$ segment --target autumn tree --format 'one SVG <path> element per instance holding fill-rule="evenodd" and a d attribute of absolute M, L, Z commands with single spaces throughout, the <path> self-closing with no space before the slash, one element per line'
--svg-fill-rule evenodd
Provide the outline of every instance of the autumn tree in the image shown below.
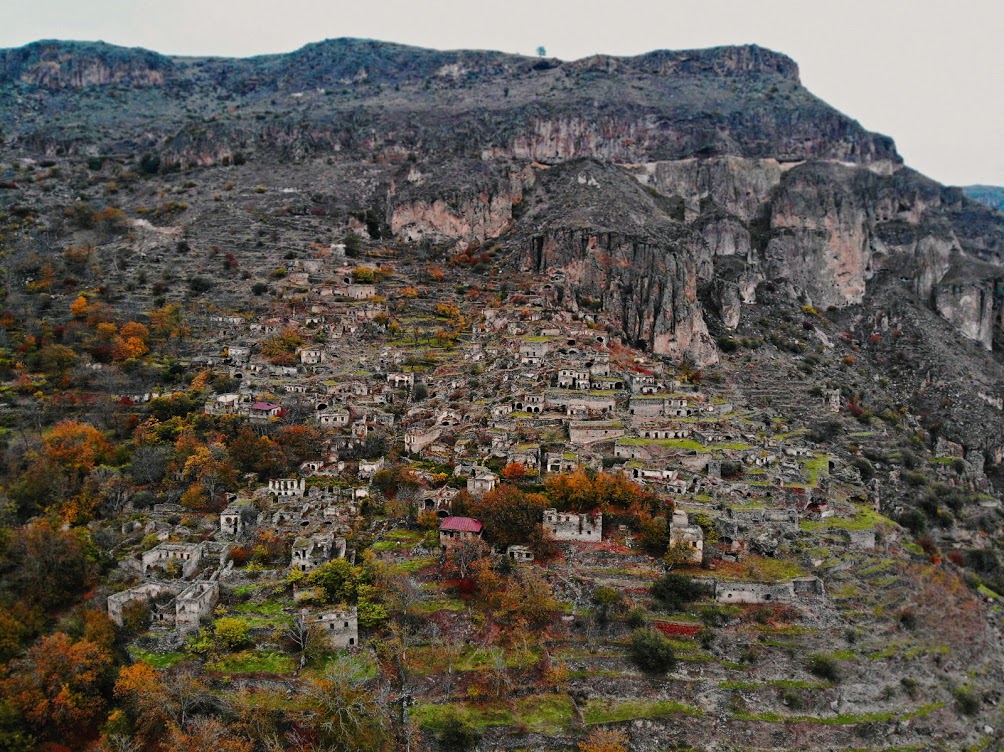
<path fill-rule="evenodd" d="M 287 471 L 296 471 L 304 461 L 321 457 L 321 432 L 313 426 L 305 425 L 291 425 L 283 427 L 276 432 L 274 442 L 280 449 L 285 459 Z"/>
<path fill-rule="evenodd" d="M 534 627 L 540 627 L 549 624 L 560 610 L 560 605 L 554 597 L 550 586 L 536 568 L 522 567 L 513 571 L 497 599 L 496 618 L 505 623 L 526 623 Z"/>
<path fill-rule="evenodd" d="M 356 598 L 360 572 L 345 559 L 336 559 L 324 563 L 309 573 L 305 579 L 307 585 L 313 587 L 320 587 L 325 593 L 330 602 L 336 603 L 342 601 L 352 602 Z"/>
<path fill-rule="evenodd" d="M 306 613 L 298 612 L 282 632 L 282 639 L 290 651 L 299 656 L 299 665 L 301 669 L 313 658 L 318 655 L 326 643 L 322 630 L 308 620 Z"/>
<path fill-rule="evenodd" d="M 475 537 L 462 539 L 447 548 L 445 556 L 447 567 L 456 572 L 461 579 L 467 579 L 472 565 L 477 561 L 485 557 L 489 552 L 489 548 L 483 540 Z"/>
<path fill-rule="evenodd" d="M 500 474 L 502 479 L 513 482 L 518 482 L 526 478 L 527 474 L 526 466 L 522 463 L 518 462 L 509 462 L 502 470 Z"/>
<path fill-rule="evenodd" d="M 182 472 L 184 478 L 193 484 L 200 484 L 208 496 L 208 501 L 211 505 L 220 495 L 224 490 L 232 490 L 236 485 L 236 475 L 233 468 L 227 461 L 226 449 L 220 444 L 200 445 L 185 461 Z"/>
<path fill-rule="evenodd" d="M 220 699 L 211 692 L 195 671 L 189 666 L 160 673 L 144 661 L 122 668 L 114 685 L 114 697 L 126 714 L 125 723 L 116 724 L 118 733 L 130 734 L 146 748 L 155 748 L 176 731 L 186 735 L 194 730 L 199 714 L 219 709 Z"/>
<path fill-rule="evenodd" d="M 628 510 L 633 504 L 651 508 L 658 503 L 658 496 L 622 476 L 604 472 L 597 472 L 581 467 L 570 473 L 561 473 L 550 475 L 545 481 L 546 493 L 557 508 L 580 512 L 600 511 L 604 512 Z"/>
<path fill-rule="evenodd" d="M 474 562 L 471 566 L 472 576 L 477 591 L 491 610 L 494 617 L 505 624 L 543 626 L 551 622 L 560 608 L 547 581 L 534 568 L 520 567 L 506 576 L 496 569 L 488 557 Z"/>
<path fill-rule="evenodd" d="M 470 505 L 470 514 L 484 524 L 486 540 L 501 550 L 515 544 L 525 544 L 530 546 L 538 556 L 543 556 L 550 552 L 550 547 L 545 538 L 541 522 L 544 509 L 549 506 L 547 499 L 539 494 L 528 494 L 513 485 L 501 484 Z"/>
<path fill-rule="evenodd" d="M 111 653 L 85 638 L 74 642 L 66 633 L 57 632 L 42 639 L 28 651 L 26 658 L 16 664 L 10 677 L 0 685 L 0 691 L 23 716 L 31 729 L 40 737 L 79 743 L 95 732 L 97 723 L 103 718 L 106 705 L 103 690 L 109 684 L 112 659 Z"/>
<path fill-rule="evenodd" d="M 276 365 L 291 365 L 294 361 L 293 355 L 303 342 L 302 337 L 290 328 L 285 330 L 264 341 L 260 352 Z"/>
<path fill-rule="evenodd" d="M 259 435 L 249 426 L 244 426 L 230 439 L 227 445 L 227 451 L 231 462 L 236 469 L 244 473 L 256 473 L 260 479 L 279 476 L 285 471 L 285 457 L 281 448 L 267 436 Z"/>
<path fill-rule="evenodd" d="M 44 448 L 48 459 L 77 479 L 83 479 L 98 463 L 106 461 L 112 453 L 112 446 L 104 435 L 94 427 L 88 424 L 70 420 L 64 420 L 52 428 L 44 437 Z"/>
<path fill-rule="evenodd" d="M 188 334 L 188 328 L 184 321 L 183 313 L 180 306 L 174 303 L 153 309 L 149 313 L 151 334 L 159 339 L 182 338 Z"/>
<path fill-rule="evenodd" d="M 4 602 L 0 602 L 0 663 L 4 663 L 10 659 L 20 654 L 28 641 L 36 635 L 44 628 L 46 621 L 44 613 L 38 605 L 22 600 L 11 600 Z"/>
<path fill-rule="evenodd" d="M 0 591 L 27 604 L 36 604 L 47 609 L 63 605 L 80 596 L 90 581 L 88 562 L 84 545 L 76 532 L 57 528 L 47 521 L 40 521 L 16 529 L 0 546 Z"/>

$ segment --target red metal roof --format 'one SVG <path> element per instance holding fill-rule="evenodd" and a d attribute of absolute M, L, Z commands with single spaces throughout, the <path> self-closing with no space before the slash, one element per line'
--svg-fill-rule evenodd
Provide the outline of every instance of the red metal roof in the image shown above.
<path fill-rule="evenodd" d="M 268 411 L 279 408 L 281 406 L 266 402 L 257 402 L 252 405 L 251 409 L 255 410 L 264 411 Z"/>
<path fill-rule="evenodd" d="M 448 517 L 443 519 L 440 525 L 440 530 L 444 530 L 464 532 L 472 532 L 477 533 L 481 531 L 483 527 L 482 523 L 476 519 L 465 517 Z"/>

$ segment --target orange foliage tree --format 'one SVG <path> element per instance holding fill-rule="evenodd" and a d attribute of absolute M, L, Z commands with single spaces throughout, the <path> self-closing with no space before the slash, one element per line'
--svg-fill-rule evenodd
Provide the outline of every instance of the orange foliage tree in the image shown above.
<path fill-rule="evenodd" d="M 106 461 L 112 453 L 112 446 L 105 436 L 96 428 L 88 424 L 65 419 L 53 427 L 44 437 L 44 447 L 47 458 L 76 478 L 84 478 L 99 463 Z"/>
<path fill-rule="evenodd" d="M 148 743 L 163 737 L 171 718 L 168 708 L 167 693 L 156 670 L 147 663 L 140 661 L 130 666 L 122 667 L 114 686 L 114 695 L 126 712 L 130 725 L 141 740 Z"/>
<path fill-rule="evenodd" d="M 104 717 L 106 703 L 101 689 L 109 681 L 112 664 L 112 654 L 87 638 L 74 642 L 64 633 L 58 632 L 42 639 L 30 649 L 24 661 L 19 662 L 11 676 L 0 685 L 0 692 L 22 716 L 33 731 L 40 737 L 78 745 L 96 732 L 96 726 Z"/>
<path fill-rule="evenodd" d="M 538 556 L 547 556 L 551 551 L 551 544 L 545 539 L 542 523 L 543 510 L 549 506 L 547 499 L 539 494 L 528 494 L 513 485 L 501 484 L 470 505 L 470 514 L 484 524 L 486 540 L 502 550 L 513 544 L 525 544 L 530 546 Z"/>
<path fill-rule="evenodd" d="M 560 473 L 549 476 L 545 481 L 546 493 L 558 508 L 581 512 L 602 511 L 624 511 L 635 505 L 646 507 L 655 507 L 659 497 L 622 476 L 603 472 L 595 472 L 581 467 L 570 473 Z"/>
<path fill-rule="evenodd" d="M 509 462 L 502 470 L 500 474 L 503 479 L 510 481 L 518 481 L 524 479 L 527 475 L 527 470 L 525 464 L 518 462 Z"/>

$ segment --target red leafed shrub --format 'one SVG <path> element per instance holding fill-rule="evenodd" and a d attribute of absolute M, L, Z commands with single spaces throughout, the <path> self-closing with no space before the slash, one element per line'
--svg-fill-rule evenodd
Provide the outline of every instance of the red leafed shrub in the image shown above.
<path fill-rule="evenodd" d="M 653 622 L 652 626 L 662 633 L 668 636 L 693 636 L 700 632 L 703 627 L 699 624 L 687 624 L 668 622 Z"/>

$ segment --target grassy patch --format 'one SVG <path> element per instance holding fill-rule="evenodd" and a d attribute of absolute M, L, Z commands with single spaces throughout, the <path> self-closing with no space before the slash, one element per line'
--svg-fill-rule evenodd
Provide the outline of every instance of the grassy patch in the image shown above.
<path fill-rule="evenodd" d="M 831 688 L 833 685 L 826 682 L 818 682 L 803 680 L 797 680 L 782 679 L 760 682 L 738 681 L 723 681 L 719 682 L 720 689 L 735 690 L 752 690 L 765 687 L 780 688 L 803 689 L 811 689 L 818 690 Z"/>
<path fill-rule="evenodd" d="M 830 717 L 803 716 L 788 716 L 773 712 L 751 713 L 737 713 L 733 716 L 739 720 L 757 721 L 771 723 L 807 723 L 825 725 L 851 725 L 867 723 L 886 723 L 907 720 L 928 715 L 935 710 L 944 707 L 944 703 L 938 702 L 925 705 L 905 713 L 881 712 L 858 714 L 842 714 Z"/>
<path fill-rule="evenodd" d="M 160 653 L 146 650 L 133 646 L 128 649 L 130 656 L 136 661 L 142 661 L 158 669 L 167 669 L 186 659 L 186 654 L 179 652 L 172 652 Z"/>
<path fill-rule="evenodd" d="M 446 597 L 420 603 L 412 607 L 412 612 L 418 615 L 427 616 L 436 612 L 447 611 L 458 613 L 463 612 L 467 610 L 467 604 L 462 600 L 455 598 L 444 598 Z"/>
<path fill-rule="evenodd" d="M 587 725 L 610 723 L 639 719 L 651 719 L 679 714 L 699 717 L 704 714 L 699 708 L 675 701 L 661 700 L 638 700 L 616 701 L 600 699 L 588 701 L 583 711 L 583 717 Z"/>
<path fill-rule="evenodd" d="M 340 667 L 345 667 L 347 662 L 352 669 L 352 673 L 364 679 L 373 679 L 377 677 L 379 669 L 376 663 L 368 653 L 347 654 L 340 650 L 333 650 L 320 656 L 306 669 L 305 673 L 318 678 L 322 678 L 330 665 L 337 660 Z"/>
<path fill-rule="evenodd" d="M 568 695 L 560 694 L 541 694 L 522 698 L 516 702 L 516 711 L 519 722 L 526 726 L 531 732 L 549 735 L 560 735 L 568 733 L 573 728 L 575 720 L 575 712 L 574 703 Z"/>
<path fill-rule="evenodd" d="M 243 614 L 255 614 L 267 616 L 277 616 L 284 615 L 284 608 L 292 604 L 275 601 L 266 601 L 259 603 L 251 602 L 239 604 L 229 608 L 232 612 Z"/>
<path fill-rule="evenodd" d="M 991 589 L 982 583 L 977 589 L 978 592 L 986 597 L 990 598 L 999 602 L 1002 600 L 1001 596 Z"/>
<path fill-rule="evenodd" d="M 422 541 L 425 535 L 424 531 L 417 530 L 395 529 L 388 533 L 384 539 L 407 544 L 414 545 Z"/>
<path fill-rule="evenodd" d="M 294 657 L 275 651 L 248 650 L 232 654 L 206 666 L 209 670 L 232 674 L 253 673 L 266 673 L 281 674 L 290 673 L 296 668 Z"/>
<path fill-rule="evenodd" d="M 800 565 L 792 561 L 766 557 L 750 556 L 741 562 L 718 562 L 713 576 L 722 580 L 742 580 L 761 582 L 776 582 L 788 580 L 796 577 L 803 576 L 805 572 Z M 707 575 L 706 570 L 694 569 L 689 570 L 679 569 L 681 573 L 703 576 Z"/>
<path fill-rule="evenodd" d="M 426 704 L 421 702 L 410 710 L 411 716 L 416 723 L 425 729 L 436 731 L 441 728 L 444 720 L 450 715 L 451 711 L 455 711 L 473 725 L 480 728 L 510 725 L 516 721 L 511 711 L 505 704 L 499 703 L 472 704 L 460 703 Z"/>
<path fill-rule="evenodd" d="M 809 485 L 813 487 L 817 486 L 819 478 L 823 475 L 828 475 L 829 458 L 826 454 L 822 456 L 810 458 L 804 463 L 804 471 Z"/>
<path fill-rule="evenodd" d="M 437 557 L 419 557 L 411 559 L 405 562 L 387 564 L 388 569 L 409 574 L 435 565 L 438 561 Z"/>
<path fill-rule="evenodd" d="M 800 525 L 803 530 L 811 532 L 822 532 L 829 529 L 862 530 L 872 529 L 879 525 L 893 526 L 892 521 L 880 514 L 865 506 L 858 506 L 854 517 L 830 517 L 820 521 L 801 520 Z"/>

